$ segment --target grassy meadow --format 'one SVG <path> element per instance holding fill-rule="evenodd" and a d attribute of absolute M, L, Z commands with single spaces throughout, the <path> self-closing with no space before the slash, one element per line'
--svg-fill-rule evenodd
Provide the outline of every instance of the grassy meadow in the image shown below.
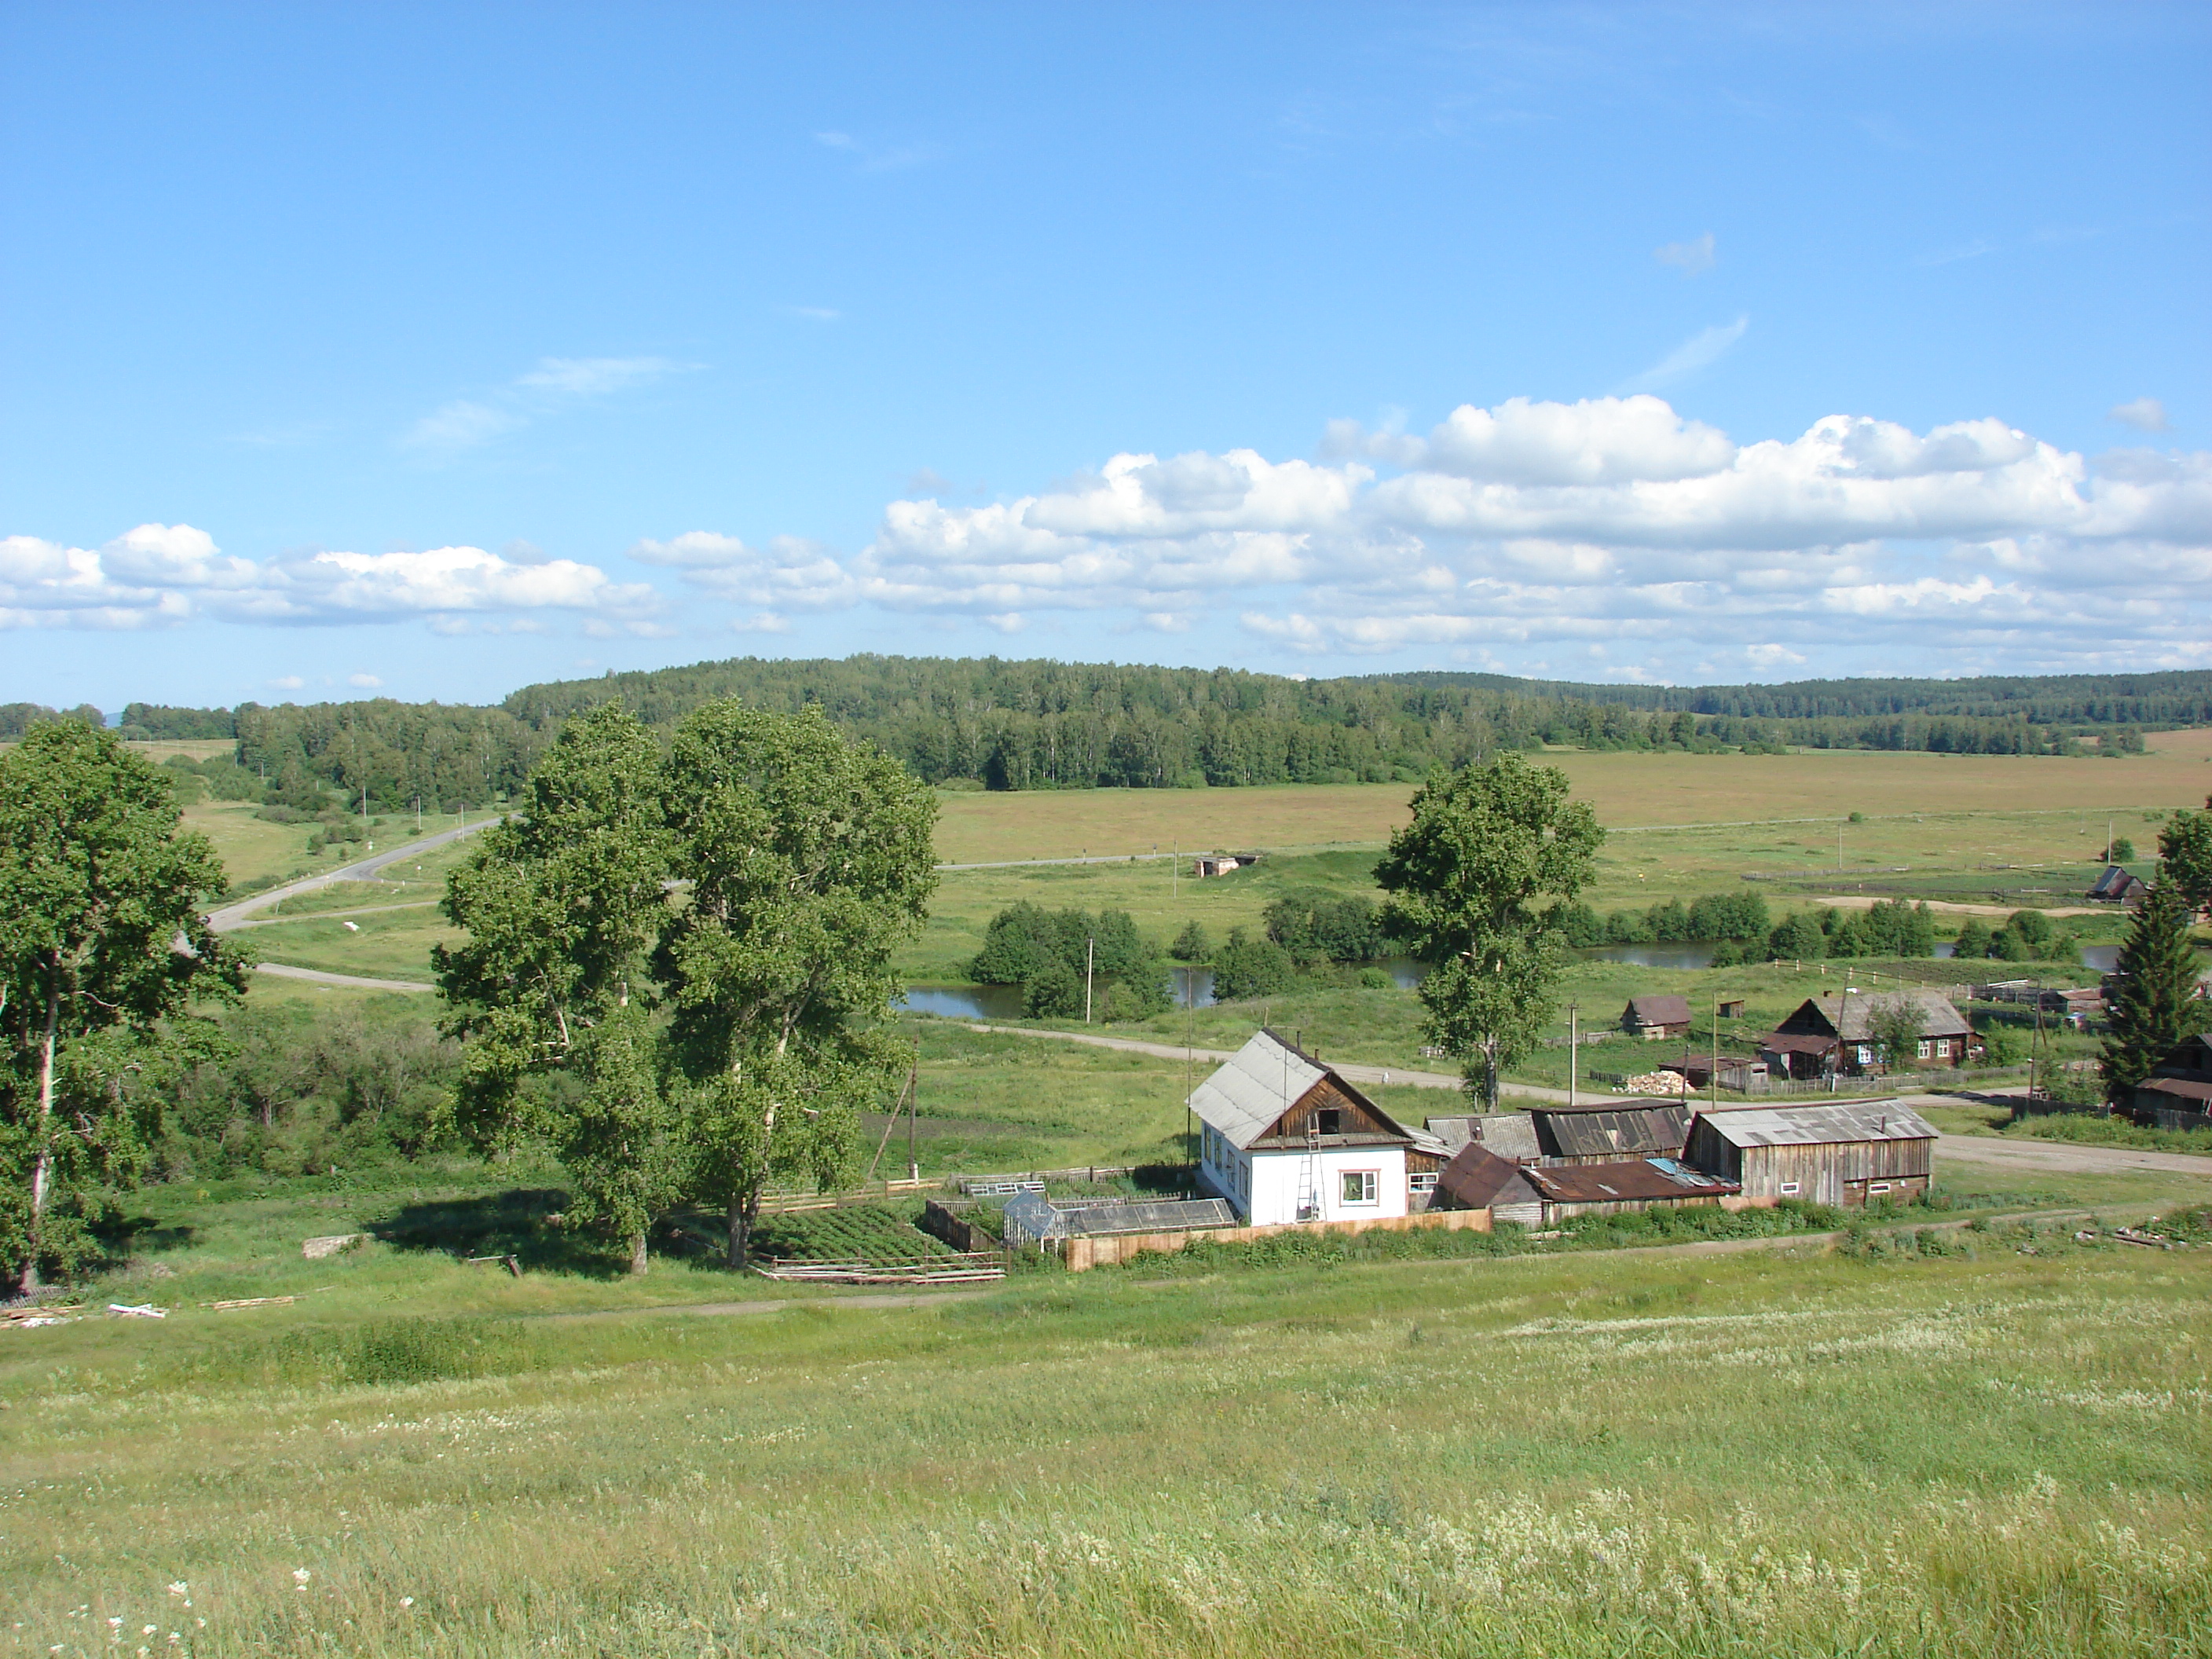
<path fill-rule="evenodd" d="M 2212 1582 L 2201 1522 L 2212 1473 L 2204 1376 L 2212 1346 L 2212 1254 L 2075 1245 L 2062 1230 L 1959 1235 L 1858 1256 L 1785 1250 L 1294 1267 L 1162 1279 L 1138 1269 L 1042 1279 L 896 1309 L 822 1299 L 745 1316 L 623 1310 L 577 1318 L 526 1279 L 449 1267 L 403 1294 L 341 1289 L 288 1306 L 0 1334 L 0 1622 L 9 1651 L 72 1654 L 1170 1655 L 2202 1655 L 2212 1650 Z M 312 1264 L 327 1279 L 380 1271 L 373 1260 Z"/>

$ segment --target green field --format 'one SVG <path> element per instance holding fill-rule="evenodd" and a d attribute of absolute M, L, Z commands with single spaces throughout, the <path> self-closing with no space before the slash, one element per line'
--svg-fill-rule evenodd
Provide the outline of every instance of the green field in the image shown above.
<path fill-rule="evenodd" d="M 1160 1280 L 1133 1270 L 1043 1279 L 892 1310 L 811 1302 L 767 1316 L 544 1317 L 589 1299 L 636 1307 L 631 1287 L 404 1261 L 392 1246 L 312 1267 L 340 1288 L 291 1305 L 216 1315 L 184 1304 L 181 1279 L 146 1286 L 182 1306 L 167 1322 L 99 1322 L 0 1335 L 0 1623 L 24 1653 L 944 1655 L 2193 1655 L 2209 1650 L 2212 1584 L 2201 1529 L 2212 1458 L 2203 1376 L 2212 1340 L 2212 1255 L 2073 1246 L 2063 1229 L 2038 1237 L 1960 1234 L 1929 1254 L 1547 1257 L 1291 1267 Z"/>

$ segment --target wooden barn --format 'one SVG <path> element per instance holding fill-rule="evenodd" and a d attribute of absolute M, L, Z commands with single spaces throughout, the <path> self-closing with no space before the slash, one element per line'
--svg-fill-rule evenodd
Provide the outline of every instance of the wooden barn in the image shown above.
<path fill-rule="evenodd" d="M 2093 901 L 2132 906 L 2139 903 L 2148 890 L 2146 884 L 2120 866 L 2109 864 L 2085 896 Z"/>
<path fill-rule="evenodd" d="M 1188 1103 L 1203 1127 L 1199 1176 L 1203 1185 L 1231 1203 L 1249 1225 L 1405 1216 L 1427 1200 L 1444 1158 L 1436 1139 L 1409 1131 L 1339 1074 L 1286 1038 L 1263 1029 L 1197 1087 Z"/>
<path fill-rule="evenodd" d="M 1650 1040 L 1683 1037 L 1690 1030 L 1692 1017 L 1687 998 L 1680 995 L 1646 995 L 1632 997 L 1620 1015 L 1620 1028 L 1627 1034 Z"/>
<path fill-rule="evenodd" d="M 1667 1157 L 1563 1167 L 1544 1166 L 1521 1171 L 1542 1200 L 1541 1222 L 1547 1228 L 1577 1216 L 1611 1214 L 1655 1208 L 1717 1206 L 1739 1190 L 1738 1184 Z"/>
<path fill-rule="evenodd" d="M 1471 1140 L 1462 1146 L 1443 1169 L 1438 1180 L 1433 1206 L 1441 1209 L 1490 1210 L 1495 1220 L 1510 1221 L 1531 1227 L 1541 1224 L 1543 1199 L 1521 1164 L 1493 1153 L 1480 1142 Z"/>
<path fill-rule="evenodd" d="M 1858 1207 L 1883 1196 L 1899 1203 L 1926 1194 L 1937 1131 L 1897 1100 L 1780 1107 L 1732 1109 L 1698 1115 L 1690 1127 L 1686 1158 L 1696 1167 L 1738 1183 L 1747 1198 L 1771 1200 L 1787 1199 L 1842 1207 Z"/>
<path fill-rule="evenodd" d="M 1534 1109 L 1529 1113 L 1542 1163 L 1547 1167 L 1601 1164 L 1656 1155 L 1675 1158 L 1683 1153 L 1692 1111 L 1679 1102 L 1668 1101 L 1644 1104 Z"/>

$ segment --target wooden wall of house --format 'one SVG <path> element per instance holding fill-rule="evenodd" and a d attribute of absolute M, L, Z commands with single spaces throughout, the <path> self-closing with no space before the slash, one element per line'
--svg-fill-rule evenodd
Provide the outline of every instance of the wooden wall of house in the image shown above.
<path fill-rule="evenodd" d="M 1309 1122 L 1322 1109 L 1335 1109 L 1340 1113 L 1341 1133 L 1396 1137 L 1399 1132 L 1378 1119 L 1330 1078 L 1324 1075 L 1271 1127 L 1267 1139 L 1279 1138 L 1302 1141 L 1306 1138 Z"/>

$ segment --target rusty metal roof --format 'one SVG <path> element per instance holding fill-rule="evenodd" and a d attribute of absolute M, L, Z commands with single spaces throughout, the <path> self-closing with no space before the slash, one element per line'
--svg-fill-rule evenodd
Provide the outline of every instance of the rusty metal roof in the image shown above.
<path fill-rule="evenodd" d="M 1738 1184 L 1693 1169 L 1673 1158 L 1655 1158 L 1610 1164 L 1528 1169 L 1522 1173 L 1547 1199 L 1553 1202 L 1599 1203 L 1717 1196 L 1739 1191 Z"/>
<path fill-rule="evenodd" d="M 1686 1144 L 1692 1113 L 1680 1103 L 1668 1103 L 1640 1107 L 1532 1110 L 1539 1146 L 1549 1156 L 1678 1154 Z"/>
<path fill-rule="evenodd" d="M 1476 1209 L 1534 1201 L 1539 1195 L 1519 1165 L 1486 1149 L 1480 1142 L 1471 1141 L 1463 1146 L 1438 1174 L 1437 1192 L 1461 1207 Z"/>
<path fill-rule="evenodd" d="M 1892 1099 L 1797 1106 L 1741 1109 L 1700 1115 L 1716 1133 L 1734 1146 L 1841 1144 L 1857 1141 L 1935 1139 L 1939 1132 L 1899 1101 Z"/>

